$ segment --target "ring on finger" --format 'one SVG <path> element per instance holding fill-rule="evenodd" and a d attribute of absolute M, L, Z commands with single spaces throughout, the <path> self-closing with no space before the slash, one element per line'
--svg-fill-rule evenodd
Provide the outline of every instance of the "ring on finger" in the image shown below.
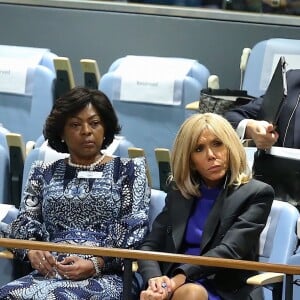
<path fill-rule="evenodd" d="M 47 259 L 44 257 L 43 256 L 42 261 L 45 261 Z"/>
<path fill-rule="evenodd" d="M 162 282 L 161 285 L 162 288 L 166 288 L 167 287 L 167 283 L 166 282 Z"/>
<path fill-rule="evenodd" d="M 38 269 L 39 268 L 42 266 L 42 262 L 40 261 L 38 265 Z"/>

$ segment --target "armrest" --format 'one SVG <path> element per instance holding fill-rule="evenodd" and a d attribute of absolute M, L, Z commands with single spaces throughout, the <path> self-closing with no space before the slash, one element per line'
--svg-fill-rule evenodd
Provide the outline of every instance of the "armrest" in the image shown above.
<path fill-rule="evenodd" d="M 197 101 L 195 101 L 187 104 L 185 107 L 186 110 L 190 110 L 199 111 L 199 100 Z"/>
<path fill-rule="evenodd" d="M 30 151 L 34 149 L 35 145 L 35 142 L 33 141 L 28 141 L 25 146 L 26 156 L 28 155 Z"/>
<path fill-rule="evenodd" d="M 3 250 L 1 251 L 0 252 L 0 260 L 1 258 L 4 259 L 14 259 L 14 257 L 13 253 L 7 250 Z"/>
<path fill-rule="evenodd" d="M 246 280 L 247 284 L 254 285 L 260 285 L 260 286 L 277 283 L 282 282 L 283 282 L 284 277 L 284 273 L 279 273 L 269 272 L 265 272 L 267 273 L 262 273 L 251 277 Z"/>

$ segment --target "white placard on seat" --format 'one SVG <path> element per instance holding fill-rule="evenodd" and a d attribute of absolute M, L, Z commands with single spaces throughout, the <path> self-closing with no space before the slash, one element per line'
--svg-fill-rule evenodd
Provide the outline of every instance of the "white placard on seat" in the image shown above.
<path fill-rule="evenodd" d="M 127 56 L 120 64 L 115 73 L 121 77 L 120 96 L 120 100 L 168 105 L 180 105 L 181 101 L 182 95 L 178 96 L 178 92 L 176 89 L 182 89 L 183 82 L 185 77 L 195 62 L 195 60 L 179 58 L 171 58 L 140 56 Z M 177 97 L 173 97 L 176 93 Z"/>
<path fill-rule="evenodd" d="M 28 68 L 33 67 L 40 64 L 44 54 L 50 50 L 42 48 L 23 47 L 13 46 L 0 45 L 0 92 L 12 93 L 21 94 L 25 94 L 26 89 L 26 85 L 27 75 Z"/>
<path fill-rule="evenodd" d="M 26 86 L 27 66 L 26 64 L 23 64 L 18 61 L 11 59 L 5 58 L 0 58 L 0 92 L 23 94 L 25 93 Z"/>

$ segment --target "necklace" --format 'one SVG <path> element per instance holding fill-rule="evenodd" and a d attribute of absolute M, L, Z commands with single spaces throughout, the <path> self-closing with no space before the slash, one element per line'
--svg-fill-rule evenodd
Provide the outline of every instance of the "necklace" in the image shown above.
<path fill-rule="evenodd" d="M 79 168 L 87 170 L 92 170 L 99 164 L 104 160 L 105 156 L 105 154 L 103 154 L 97 161 L 89 165 L 83 165 L 72 163 L 70 155 L 68 159 L 68 164 L 73 167 Z"/>

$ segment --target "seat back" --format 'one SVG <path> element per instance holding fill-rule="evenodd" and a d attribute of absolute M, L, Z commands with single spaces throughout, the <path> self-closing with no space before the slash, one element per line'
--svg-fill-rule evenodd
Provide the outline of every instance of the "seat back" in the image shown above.
<path fill-rule="evenodd" d="M 292 69 L 300 69 L 300 40 L 292 39 L 273 38 L 271 39 L 265 40 L 258 43 L 252 48 L 245 70 L 242 88 L 243 90 L 247 90 L 249 95 L 258 97 L 264 94 L 268 86 L 277 63 L 278 63 L 280 56 L 284 56 L 287 63 L 287 70 Z"/>
<path fill-rule="evenodd" d="M 0 124 L 0 145 L 6 149 L 8 152 L 9 150 L 9 149 L 6 138 L 6 134 L 10 133 L 9 132 L 9 130 L 5 128 L 4 128 L 2 124 Z"/>
<path fill-rule="evenodd" d="M 207 68 L 195 60 L 176 58 L 137 56 L 127 56 L 118 59 L 111 65 L 107 73 L 102 76 L 99 85 L 99 89 L 105 93 L 113 103 L 119 117 L 122 128 L 122 133 L 137 146 L 145 150 L 153 179 L 153 188 L 159 188 L 158 171 L 154 151 L 155 147 L 171 148 L 176 133 L 179 127 L 186 117 L 187 113 L 184 106 L 188 103 L 199 99 L 200 91 L 207 86 L 207 80 L 209 76 L 209 72 Z"/>
<path fill-rule="evenodd" d="M 272 206 L 270 214 L 265 228 L 261 234 L 260 237 L 259 261 L 263 262 L 281 264 L 287 264 L 293 255 L 297 247 L 298 240 L 296 232 L 297 221 L 299 220 L 299 211 L 292 205 L 287 202 L 276 200 L 274 200 Z M 264 300 L 272 300 L 272 293 L 269 289 L 265 288 L 263 289 L 264 295 Z"/>
<path fill-rule="evenodd" d="M 298 239 L 297 237 L 296 230 L 297 222 L 299 218 L 299 211 L 292 205 L 287 202 L 280 201 L 274 199 L 271 210 L 266 227 L 261 234 L 260 239 L 260 250 L 259 254 L 260 256 L 259 261 L 265 262 L 283 264 L 287 263 L 288 259 L 294 252 L 297 246 Z"/>
<path fill-rule="evenodd" d="M 53 63 L 54 54 L 47 49 L 27 47 L 21 47 L 0 45 L 0 68 L 3 79 L 0 83 L 0 120 L 4 127 L 11 132 L 18 133 L 22 135 L 25 142 L 29 140 L 34 140 L 41 135 L 45 118 L 49 113 L 52 107 L 54 98 L 54 93 L 55 75 Z"/>
<path fill-rule="evenodd" d="M 165 200 L 166 194 L 164 191 L 155 189 L 151 189 L 151 196 L 149 212 L 149 220 L 150 230 L 152 227 L 153 222 L 157 216 L 162 210 L 165 204 Z"/>
<path fill-rule="evenodd" d="M 0 226 L 2 229 L 1 223 L 2 221 L 6 223 L 10 223 L 17 215 L 17 210 L 13 207 L 5 203 L 10 203 L 10 192 L 9 169 L 9 156 L 8 149 L 3 147 L 0 143 Z M 12 261 L 3 259 L 0 259 L 0 268 L 3 272 L 0 272 L 0 286 L 12 280 L 12 271 L 13 273 Z M 1 252 L 1 247 L 0 250 Z"/>

